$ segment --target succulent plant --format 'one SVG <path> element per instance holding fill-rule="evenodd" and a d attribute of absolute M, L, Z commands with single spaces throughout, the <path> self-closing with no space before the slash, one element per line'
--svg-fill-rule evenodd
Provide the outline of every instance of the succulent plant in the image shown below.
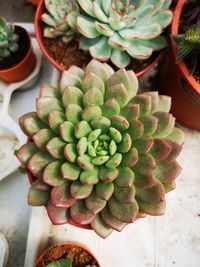
<path fill-rule="evenodd" d="M 89 226 L 99 235 L 104 238 L 114 230 L 121 231 L 125 225 L 146 214 L 153 215 L 160 215 L 164 213 L 165 207 L 165 193 L 175 188 L 175 180 L 181 169 L 176 159 L 182 148 L 183 132 L 174 126 L 175 120 L 173 116 L 168 113 L 171 104 L 169 96 L 158 96 L 158 92 L 152 92 L 136 95 L 138 88 L 138 81 L 134 72 L 121 69 L 115 73 L 108 64 L 93 60 L 83 69 L 73 66 L 63 73 L 60 83 L 60 89 L 49 86 L 42 86 L 36 105 L 36 111 L 26 114 L 20 118 L 20 125 L 25 134 L 29 137 L 30 141 L 18 150 L 17 155 L 23 166 L 27 168 L 37 180 L 30 187 L 28 195 L 28 204 L 35 206 L 46 206 L 49 217 L 53 224 L 63 224 L 72 221 L 81 226 Z"/>
<path fill-rule="evenodd" d="M 172 0 L 139 0 L 135 1 L 123 0 L 77 0 L 78 3 L 82 12 L 70 12 L 67 16 L 67 21 L 71 28 L 79 32 L 82 36 L 80 39 L 80 47 L 84 50 L 89 51 L 92 57 L 101 61 L 108 61 L 109 59 L 119 68 L 127 66 L 130 62 L 131 58 L 140 59 L 146 59 L 150 57 L 153 51 L 160 50 L 166 46 L 166 41 L 164 37 L 160 36 L 164 28 L 166 28 L 170 23 L 172 19 L 172 12 L 168 9 Z"/>
<path fill-rule="evenodd" d="M 9 58 L 12 54 L 13 53 L 17 52 L 19 48 L 18 42 L 19 38 L 17 34 L 15 34 L 15 28 L 14 24 L 12 24 L 6 21 L 6 19 L 2 17 L 0 17 L 0 61 L 4 59 L 5 58 Z"/>
<path fill-rule="evenodd" d="M 59 260 L 51 263 L 46 266 L 47 267 L 72 267 L 73 265 L 72 266 L 73 261 L 69 259 L 63 258 Z M 95 265 L 85 265 L 87 266 L 83 266 L 86 267 L 98 267 Z"/>
<path fill-rule="evenodd" d="M 191 74 L 195 77 L 198 83 L 199 81 L 198 64 L 200 57 L 200 7 L 197 0 L 193 0 L 188 2 L 188 6 L 180 23 L 179 30 L 180 33 L 176 35 L 172 35 L 172 38 L 175 42 L 177 46 L 176 60 L 176 64 L 183 60 L 186 60 L 186 63 Z"/>
<path fill-rule="evenodd" d="M 45 27 L 43 35 L 48 38 L 56 38 L 60 36 L 62 37 L 63 42 L 68 43 L 74 38 L 74 32 L 69 26 L 65 19 L 67 14 L 70 12 L 79 10 L 75 0 L 45 0 L 45 5 L 48 12 L 49 13 L 46 13 L 42 14 L 41 18 L 44 23 L 48 25 L 49 26 Z"/>
<path fill-rule="evenodd" d="M 186 31 L 186 32 L 181 34 L 175 35 L 173 37 L 174 40 L 178 46 L 176 61 L 178 62 L 184 59 L 186 56 L 194 54 L 194 56 L 197 60 L 196 54 L 200 54 L 200 19 L 199 22 L 196 24 L 190 26 Z"/>
<path fill-rule="evenodd" d="M 46 267 L 72 267 L 72 261 L 68 259 L 63 258 L 59 260 L 58 260 L 47 265 Z"/>

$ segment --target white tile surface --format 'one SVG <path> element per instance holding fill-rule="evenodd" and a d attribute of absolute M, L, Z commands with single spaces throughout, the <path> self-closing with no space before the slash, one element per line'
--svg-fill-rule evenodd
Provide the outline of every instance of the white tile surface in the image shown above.
<path fill-rule="evenodd" d="M 196 131 L 193 131 L 182 127 L 183 132 L 184 130 L 185 136 L 185 140 L 182 152 L 181 153 L 178 160 L 179 160 L 180 164 L 183 169 L 181 174 L 178 178 L 179 181 L 184 181 L 188 183 L 196 183 L 200 184 L 200 132 Z"/>
<path fill-rule="evenodd" d="M 199 267 L 200 265 L 200 194 L 199 185 L 193 185 L 179 182 L 175 191 L 169 193 L 168 200 L 167 208 L 165 216 L 157 218 L 157 244 L 156 248 L 157 258 L 157 262 L 156 267 Z"/>

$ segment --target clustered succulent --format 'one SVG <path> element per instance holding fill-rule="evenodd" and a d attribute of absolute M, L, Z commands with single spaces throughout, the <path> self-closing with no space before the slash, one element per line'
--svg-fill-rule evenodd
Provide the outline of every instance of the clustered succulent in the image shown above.
<path fill-rule="evenodd" d="M 131 58 L 140 59 L 146 59 L 150 57 L 153 51 L 163 49 L 166 45 L 166 41 L 164 37 L 160 36 L 164 28 L 166 28 L 170 23 L 172 19 L 172 12 L 168 9 L 171 2 L 171 0 L 158 0 L 154 1 L 150 0 L 141 0 L 137 1 L 123 0 L 77 0 L 82 11 L 82 13 L 72 12 L 67 16 L 67 21 L 71 28 L 78 31 L 82 36 L 80 40 L 80 47 L 84 50 L 89 50 L 92 57 L 102 61 L 110 60 L 119 68 L 127 66 L 130 62 Z"/>
<path fill-rule="evenodd" d="M 15 28 L 14 24 L 8 23 L 5 18 L 1 17 L 0 18 L 0 61 L 6 58 L 9 58 L 12 54 L 13 53 L 17 52 L 19 48 L 18 42 L 19 38 L 17 34 L 15 34 Z"/>
<path fill-rule="evenodd" d="M 152 215 L 160 215 L 164 213 L 165 207 L 165 193 L 175 188 L 175 180 L 181 169 L 176 159 L 182 149 L 183 135 L 182 131 L 174 126 L 175 120 L 173 116 L 168 113 L 171 104 L 169 96 L 159 96 L 157 92 L 152 92 L 136 95 L 138 88 L 138 81 L 134 72 L 121 69 L 116 72 L 107 64 L 92 60 L 84 70 L 73 66 L 63 73 L 60 83 L 60 89 L 49 86 L 42 86 L 36 105 L 36 111 L 26 114 L 20 118 L 20 125 L 25 134 L 30 138 L 30 142 L 21 147 L 17 153 L 17 157 L 21 162 L 36 179 L 30 188 L 28 195 L 29 204 L 35 206 L 46 206 L 49 217 L 53 224 L 63 224 L 69 222 L 74 222 L 79 225 L 91 227 L 97 234 L 104 238 L 114 230 L 121 231 L 125 225 L 147 214 Z"/>
<path fill-rule="evenodd" d="M 63 258 L 59 260 L 51 263 L 46 266 L 47 267 L 72 267 L 73 261 L 69 259 Z M 85 265 L 87 266 L 83 266 L 86 267 L 98 267 L 95 265 Z"/>
<path fill-rule="evenodd" d="M 47 25 L 44 30 L 44 37 L 51 38 L 56 38 L 60 36 L 62 37 L 63 42 L 67 43 L 71 41 L 74 37 L 74 31 L 71 29 L 66 21 L 66 16 L 69 12 L 76 11 L 78 12 L 78 7 L 75 0 L 45 0 L 45 4 L 47 11 L 47 13 L 42 14 L 41 18 L 43 22 Z"/>

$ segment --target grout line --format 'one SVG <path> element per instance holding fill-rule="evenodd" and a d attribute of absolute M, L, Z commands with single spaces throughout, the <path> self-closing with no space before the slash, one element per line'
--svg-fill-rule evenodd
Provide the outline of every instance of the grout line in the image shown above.
<path fill-rule="evenodd" d="M 158 225 L 157 218 L 154 218 L 154 228 L 155 226 L 154 231 L 154 238 L 155 236 L 154 245 L 154 267 L 157 267 L 158 260 L 157 259 L 157 250 L 158 246 L 157 242 L 158 244 L 157 238 L 158 240 L 158 231 L 157 227 Z"/>
<path fill-rule="evenodd" d="M 103 249 L 103 242 L 102 238 L 99 238 L 99 243 L 98 241 L 99 244 L 98 255 L 99 253 L 98 257 L 99 255 L 99 260 L 102 265 L 103 263 L 103 254 L 102 256 L 103 252 L 102 253 Z"/>

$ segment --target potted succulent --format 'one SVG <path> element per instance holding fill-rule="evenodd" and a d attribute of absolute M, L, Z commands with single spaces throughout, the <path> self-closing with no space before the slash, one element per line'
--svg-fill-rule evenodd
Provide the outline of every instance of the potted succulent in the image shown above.
<path fill-rule="evenodd" d="M 68 243 L 65 243 L 57 244 L 47 249 L 38 259 L 35 265 L 35 267 L 100 267 L 99 263 L 98 262 L 94 256 L 87 248 L 80 244 L 76 243 L 70 243 L 72 242 Z"/>
<path fill-rule="evenodd" d="M 103 238 L 107 237 L 113 230 L 121 231 L 126 225 L 147 214 L 156 216 L 164 213 L 165 207 L 165 194 L 175 188 L 175 179 L 182 170 L 176 160 L 182 148 L 183 138 L 183 132 L 174 126 L 175 118 L 168 113 L 171 103 L 170 97 L 159 96 L 157 92 L 151 92 L 137 95 L 138 81 L 134 72 L 121 69 L 116 72 L 107 64 L 92 60 L 84 70 L 74 65 L 62 74 L 59 89 L 49 86 L 42 86 L 36 105 L 36 112 L 27 113 L 20 118 L 20 125 L 25 134 L 29 137 L 29 142 L 20 148 L 16 154 L 23 167 L 27 169 L 31 183 L 28 195 L 28 204 L 35 206 L 45 206 L 49 217 L 53 224 L 62 224 L 69 223 L 92 229 Z"/>
<path fill-rule="evenodd" d="M 200 130 L 200 57 L 200 12 L 199 1 L 193 0 L 188 1 L 180 0 L 177 5 L 174 14 L 171 30 L 171 51 L 165 55 L 165 66 L 161 68 L 160 85 L 162 91 L 160 92 L 170 95 L 173 99 L 172 108 L 172 112 L 180 123 L 185 126 L 194 129 Z"/>
<path fill-rule="evenodd" d="M 8 22 L 4 19 L 6 18 L 0 17 L 0 78 L 9 83 L 16 82 L 23 80 L 30 75 L 34 68 L 36 63 L 35 55 L 33 54 L 31 40 L 29 35 L 26 30 L 21 27 Z"/>
<path fill-rule="evenodd" d="M 39 5 L 37 10 L 35 19 L 36 35 L 41 48 L 46 57 L 62 72 L 74 64 L 83 67 L 93 58 L 104 62 L 108 62 L 117 68 L 127 67 L 134 70 L 139 77 L 152 68 L 161 56 L 159 51 L 166 47 L 166 42 L 165 37 L 161 35 L 163 31 L 170 23 L 172 19 L 172 13 L 169 9 L 171 0 L 159 1 L 154 1 L 153 5 L 150 0 L 130 2 L 129 0 L 123 1 L 119 0 L 99 1 L 87 0 L 89 1 L 77 0 L 60 0 L 56 1 L 48 0 L 43 0 Z"/>

